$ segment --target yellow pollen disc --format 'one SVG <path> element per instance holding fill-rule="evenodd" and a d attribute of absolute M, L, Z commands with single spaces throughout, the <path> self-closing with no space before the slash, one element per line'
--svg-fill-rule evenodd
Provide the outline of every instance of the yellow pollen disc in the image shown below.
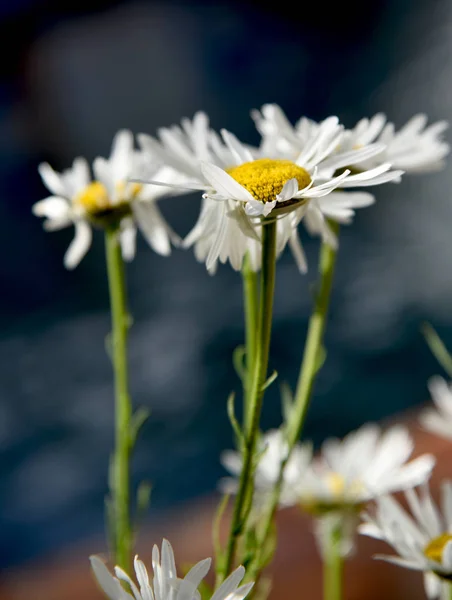
<path fill-rule="evenodd" d="M 333 495 L 337 497 L 343 496 L 346 487 L 344 478 L 337 473 L 330 473 L 327 477 L 327 486 Z"/>
<path fill-rule="evenodd" d="M 452 534 L 444 533 L 439 536 L 433 539 L 425 546 L 424 551 L 425 556 L 430 560 L 434 561 L 441 564 L 442 562 L 442 556 L 444 548 L 449 541 L 452 541 Z"/>
<path fill-rule="evenodd" d="M 74 202 L 82 207 L 88 214 L 94 214 L 109 209 L 111 205 L 106 187 L 102 183 L 95 181 L 91 183 L 82 191 L 75 198 Z"/>
<path fill-rule="evenodd" d="M 250 192 L 256 200 L 263 202 L 273 202 L 281 191 L 285 183 L 290 179 L 296 178 L 299 189 L 305 188 L 311 181 L 310 176 L 306 170 L 289 160 L 277 159 L 267 159 L 265 158 L 245 163 L 241 165 L 227 170 L 228 174 Z"/>

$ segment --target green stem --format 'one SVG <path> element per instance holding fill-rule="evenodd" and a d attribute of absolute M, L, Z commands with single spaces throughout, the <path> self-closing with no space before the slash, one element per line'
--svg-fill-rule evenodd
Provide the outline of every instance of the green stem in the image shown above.
<path fill-rule="evenodd" d="M 244 416 L 243 420 L 245 429 L 249 428 L 250 409 L 249 411 L 251 389 L 253 373 L 253 369 L 255 362 L 257 338 L 256 340 L 258 313 L 258 288 L 257 273 L 252 270 L 250 262 L 249 255 L 246 255 L 242 270 L 242 275 L 244 299 L 245 327 L 246 361 L 246 379 L 244 383 Z"/>
<path fill-rule="evenodd" d="M 294 446 L 300 436 L 307 412 L 315 380 L 320 367 L 320 363 L 323 339 L 328 312 L 337 253 L 335 249 L 323 242 L 321 248 L 319 262 L 319 288 L 315 300 L 314 309 L 309 321 L 308 329 L 303 358 L 295 393 L 293 410 L 288 439 L 290 448 Z M 334 233 L 338 236 L 339 232 L 339 224 L 331 220 L 329 224 Z"/>
<path fill-rule="evenodd" d="M 244 431 L 244 442 L 242 450 L 242 458 L 243 464 L 239 481 L 239 485 L 235 501 L 225 557 L 217 576 L 217 584 L 222 582 L 232 568 L 239 539 L 244 529 L 248 515 L 249 490 L 253 472 L 253 461 L 259 429 L 259 424 L 268 366 L 272 319 L 276 264 L 276 222 L 269 222 L 262 227 L 262 265 L 260 283 L 259 306 L 255 353 L 255 360 L 249 398 L 249 418 Z"/>
<path fill-rule="evenodd" d="M 342 598 L 344 560 L 341 554 L 341 542 L 342 534 L 341 525 L 333 526 L 323 560 L 323 576 L 324 580 L 323 587 L 323 600 L 341 600 Z"/>
<path fill-rule="evenodd" d="M 302 362 L 294 398 L 294 402 L 288 432 L 288 453 L 281 463 L 278 479 L 272 491 L 268 506 L 263 518 L 259 547 L 264 551 L 272 526 L 274 516 L 278 506 L 283 480 L 285 468 L 291 453 L 300 436 L 305 419 L 316 376 L 319 369 L 319 359 L 328 312 L 335 266 L 337 251 L 322 242 L 319 260 L 319 288 L 312 314 L 309 321 L 308 330 Z M 247 578 L 254 581 L 259 580 L 261 568 L 259 555 L 253 565 L 248 569 Z M 331 221 L 329 225 L 335 234 L 339 235 L 339 225 Z"/>
<path fill-rule="evenodd" d="M 111 352 L 114 374 L 115 404 L 115 442 L 110 489 L 113 505 L 113 531 L 115 563 L 128 572 L 131 558 L 132 542 L 132 536 L 130 520 L 130 472 L 131 436 L 130 438 L 132 409 L 128 389 L 127 347 L 128 315 L 126 300 L 126 292 L 124 266 L 116 227 L 105 230 L 105 247 L 110 299 L 112 327 L 111 342 Z"/>
<path fill-rule="evenodd" d="M 448 600 L 452 600 L 452 585 L 450 582 L 448 585 Z"/>

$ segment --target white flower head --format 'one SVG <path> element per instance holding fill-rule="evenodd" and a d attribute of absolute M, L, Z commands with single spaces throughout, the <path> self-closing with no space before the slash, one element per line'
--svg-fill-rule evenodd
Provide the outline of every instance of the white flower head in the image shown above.
<path fill-rule="evenodd" d="M 272 491 L 278 479 L 280 470 L 281 464 L 287 457 L 288 451 L 288 446 L 281 428 L 268 431 L 260 440 L 259 457 L 254 473 L 255 501 L 258 506 L 262 505 L 267 497 Z M 304 470 L 308 465 L 312 457 L 312 444 L 300 444 L 295 446 L 286 465 L 280 499 L 280 506 L 290 506 L 296 503 L 295 489 Z M 223 452 L 220 458 L 222 465 L 234 476 L 220 479 L 220 489 L 226 493 L 236 493 L 238 488 L 238 481 L 242 468 L 242 459 L 239 452 L 228 450 Z"/>
<path fill-rule="evenodd" d="M 427 126 L 427 115 L 421 114 L 414 115 L 400 130 L 396 131 L 393 123 L 387 122 L 385 114 L 379 113 L 370 119 L 365 118 L 359 121 L 355 127 L 345 133 L 343 143 L 346 148 L 359 148 L 371 143 L 379 143 L 385 145 L 382 153 L 360 164 L 349 163 L 357 170 L 374 167 L 383 162 L 390 162 L 394 168 L 402 169 L 408 173 L 424 173 L 440 170 L 444 165 L 444 160 L 450 151 L 450 146 L 443 139 L 443 135 L 448 127 L 447 121 L 440 121 Z"/>
<path fill-rule="evenodd" d="M 443 481 L 441 488 L 442 497 L 441 510 L 434 503 L 427 485 L 424 485 L 418 493 L 411 489 L 404 493 L 411 513 L 410 515 L 392 496 L 384 496 L 377 500 L 375 512 L 363 514 L 364 521 L 359 527 L 359 532 L 374 538 L 386 541 L 397 552 L 396 556 L 379 555 L 376 557 L 406 568 L 423 572 L 426 593 L 429 598 L 447 598 L 452 574 L 452 481 Z"/>
<path fill-rule="evenodd" d="M 396 424 L 383 433 L 377 424 L 366 424 L 357 430 L 348 434 L 344 439 L 328 438 L 322 445 L 319 456 L 315 456 L 300 481 L 296 495 L 298 503 L 307 510 L 316 514 L 345 509 L 360 510 L 364 504 L 382 495 L 424 483 L 430 475 L 436 460 L 432 455 L 426 454 L 408 462 L 414 447 L 413 441 L 406 428 Z"/>
<path fill-rule="evenodd" d="M 90 248 L 92 237 L 92 227 L 105 227 L 113 224 L 118 226 L 121 246 L 124 259 L 131 260 L 135 254 L 136 227 L 137 225 L 150 245 L 158 254 L 167 255 L 171 252 L 171 242 L 177 244 L 178 238 L 165 221 L 156 205 L 156 199 L 169 192 L 160 187 L 144 185 L 128 181 L 134 174 L 143 170 L 143 155 L 134 149 L 133 137 L 131 131 L 123 130 L 116 134 L 109 159 L 98 157 L 93 164 L 95 178 L 92 182 L 88 162 L 82 158 L 75 159 L 72 168 L 60 174 L 56 172 L 46 163 L 39 165 L 39 171 L 44 183 L 53 195 L 34 204 L 33 213 L 37 216 L 45 218 L 44 227 L 51 232 L 74 224 L 75 228 L 75 236 L 64 258 L 65 266 L 70 269 L 76 267 Z M 166 168 L 155 163 L 147 166 L 147 171 L 163 180 L 170 178 L 174 175 Z"/>
<path fill-rule="evenodd" d="M 433 433 L 447 439 L 452 440 L 452 383 L 447 383 L 441 376 L 434 376 L 428 380 L 428 386 L 434 403 L 434 407 L 425 409 L 419 414 L 419 420 L 423 427 Z"/>
<path fill-rule="evenodd" d="M 211 558 L 204 559 L 193 566 L 183 579 L 177 577 L 176 565 L 173 550 L 170 543 L 165 538 L 162 542 L 161 555 L 157 546 L 153 546 L 152 559 L 153 580 L 151 580 L 143 562 L 136 556 L 134 562 L 134 567 L 137 584 L 119 567 L 115 567 L 115 575 L 112 575 L 102 560 L 97 556 L 90 556 L 92 568 L 97 581 L 109 600 L 200 600 L 201 597 L 198 588 L 210 569 Z M 220 586 L 212 595 L 211 600 L 243 600 L 252 588 L 253 582 L 239 586 L 245 574 L 244 566 L 239 566 Z M 127 592 L 121 584 L 121 580 L 126 582 L 130 587 L 132 593 Z"/>
<path fill-rule="evenodd" d="M 253 148 L 242 143 L 230 132 L 221 129 L 221 137 L 209 128 L 207 119 L 196 116 L 192 124 L 185 122 L 185 126 L 159 130 L 160 140 L 145 136 L 138 136 L 142 147 L 191 179 L 180 187 L 202 190 L 204 201 L 198 222 L 185 241 L 186 246 L 194 244 L 198 260 L 204 260 L 209 272 L 214 272 L 218 261 L 230 260 L 233 268 L 240 269 L 246 252 L 255 257 L 252 268 L 259 269 L 258 252 L 262 220 L 269 217 L 283 221 L 278 227 L 277 242 L 279 254 L 288 242 L 301 270 L 306 271 L 306 264 L 296 228 L 306 214 L 311 232 L 320 234 L 334 246 L 336 240 L 326 221 L 327 217 L 345 224 L 351 221 L 355 207 L 367 206 L 373 202 L 373 196 L 364 193 L 340 195 L 328 202 L 326 198 L 334 189 L 369 186 L 400 179 L 402 171 L 392 171 L 389 163 L 354 175 L 343 167 L 352 160 L 360 162 L 383 150 L 377 145 L 342 154 L 335 152 L 345 132 L 336 117 L 330 117 L 316 127 L 311 127 L 302 148 L 288 157 L 283 155 L 279 145 L 280 136 L 277 132 L 262 143 L 259 148 Z M 293 218 L 283 219 L 293 213 Z M 343 169 L 338 176 L 337 169 Z"/>

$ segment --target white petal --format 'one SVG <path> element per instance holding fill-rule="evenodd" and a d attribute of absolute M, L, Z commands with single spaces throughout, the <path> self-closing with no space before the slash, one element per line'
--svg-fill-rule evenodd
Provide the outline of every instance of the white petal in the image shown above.
<path fill-rule="evenodd" d="M 276 200 L 272 202 L 261 202 L 253 198 L 253 199 L 247 202 L 245 206 L 245 211 L 247 215 L 251 217 L 266 216 L 271 212 L 276 205 Z"/>
<path fill-rule="evenodd" d="M 67 269 L 72 269 L 77 266 L 88 251 L 90 247 L 92 239 L 92 230 L 88 223 L 84 221 L 77 221 L 75 224 L 75 235 L 64 257 L 64 264 Z"/>
<path fill-rule="evenodd" d="M 434 599 L 439 597 L 441 592 L 441 581 L 435 574 L 431 572 L 424 573 L 424 586 L 426 594 L 429 599 Z"/>
<path fill-rule="evenodd" d="M 295 229 L 289 239 L 289 246 L 294 258 L 299 271 L 303 274 L 307 273 L 308 269 L 306 257 L 297 231 Z"/>
<path fill-rule="evenodd" d="M 251 193 L 247 190 L 222 169 L 210 163 L 203 162 L 201 165 L 201 169 L 204 176 L 216 192 L 222 195 L 226 198 L 247 202 L 255 200 Z"/>
<path fill-rule="evenodd" d="M 240 165 L 244 163 L 253 161 L 254 158 L 250 151 L 238 140 L 236 136 L 225 129 L 221 129 L 221 134 L 226 144 L 230 150 L 236 161 L 236 165 Z"/>
<path fill-rule="evenodd" d="M 96 556 L 91 556 L 90 559 L 91 565 L 96 579 L 103 591 L 110 600 L 123 600 L 133 598 L 130 594 L 126 593 L 117 579 L 113 577 L 101 559 Z"/>
<path fill-rule="evenodd" d="M 286 201 L 292 199 L 298 191 L 298 183 L 296 179 L 292 178 L 287 181 L 284 185 L 280 193 L 275 197 L 278 202 Z"/>
<path fill-rule="evenodd" d="M 44 183 L 49 190 L 56 196 L 67 196 L 67 192 L 66 187 L 63 182 L 60 174 L 53 170 L 51 166 L 47 163 L 41 163 L 38 167 L 39 173 Z"/>
<path fill-rule="evenodd" d="M 136 228 L 132 219 L 123 219 L 121 223 L 121 230 L 119 235 L 119 239 L 121 247 L 122 256 L 125 261 L 129 262 L 133 260 L 135 256 L 136 248 Z"/>
<path fill-rule="evenodd" d="M 32 211 L 35 216 L 44 217 L 51 220 L 58 220 L 67 219 L 70 223 L 70 215 L 71 211 L 69 202 L 65 198 L 56 196 L 52 196 L 37 202 L 32 207 Z"/>
<path fill-rule="evenodd" d="M 243 566 L 240 566 L 232 572 L 215 592 L 210 600 L 223 600 L 229 596 L 229 594 L 233 593 L 243 578 L 245 574 L 245 570 Z"/>
<path fill-rule="evenodd" d="M 171 246 L 170 239 L 176 241 L 178 238 L 168 225 L 154 202 L 138 202 L 133 202 L 133 211 L 138 226 L 141 232 L 153 250 L 160 255 L 167 256 L 171 253 Z"/>

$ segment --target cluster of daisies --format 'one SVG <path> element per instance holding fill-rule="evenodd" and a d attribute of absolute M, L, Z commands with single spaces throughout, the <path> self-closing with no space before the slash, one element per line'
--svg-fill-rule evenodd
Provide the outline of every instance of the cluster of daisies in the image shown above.
<path fill-rule="evenodd" d="M 436 461 L 432 454 L 423 454 L 409 461 L 414 449 L 414 442 L 405 426 L 395 425 L 384 430 L 376 424 L 370 423 L 349 434 L 342 440 L 333 438 L 325 440 L 318 453 L 314 453 L 311 443 L 297 443 L 290 454 L 283 428 L 269 431 L 261 437 L 261 456 L 254 473 L 255 517 L 259 520 L 259 510 L 264 507 L 278 479 L 282 462 L 286 461 L 280 498 L 280 507 L 298 506 L 314 518 L 314 530 L 321 555 L 327 554 L 333 528 L 341 527 L 341 553 L 345 558 L 353 552 L 355 533 L 359 533 L 387 542 L 396 551 L 396 555 L 378 555 L 379 558 L 406 568 L 423 572 L 426 595 L 432 599 L 449 599 L 452 576 L 452 481 L 446 480 L 441 483 L 441 499 L 439 507 L 434 501 L 428 483 Z M 452 441 L 452 385 L 437 375 L 428 382 L 434 405 L 422 411 L 418 420 L 424 429 Z M 232 476 L 220 480 L 220 488 L 226 493 L 235 493 L 242 466 L 240 454 L 234 451 L 225 451 L 221 457 L 222 464 Z M 402 503 L 392 495 L 396 492 L 403 492 L 406 500 Z"/>
<path fill-rule="evenodd" d="M 260 270 L 261 227 L 270 219 L 277 221 L 277 256 L 289 245 L 300 271 L 306 271 L 306 262 L 297 227 L 302 222 L 310 234 L 321 236 L 324 242 L 334 246 L 338 243 L 329 222 L 350 223 L 355 209 L 374 203 L 373 195 L 359 189 L 390 182 L 399 182 L 404 172 L 424 172 L 439 169 L 450 148 L 441 137 L 448 123 L 439 122 L 428 126 L 425 115 L 417 115 L 398 131 L 382 114 L 360 121 L 353 129 L 347 130 L 334 115 L 318 123 L 303 117 L 293 126 L 278 105 L 268 104 L 251 113 L 261 139 L 257 147 L 243 143 L 232 133 L 224 129 L 218 132 L 211 128 L 206 114 L 202 112 L 171 127 L 158 130 L 157 135 L 138 134 L 136 147 L 133 133 L 125 130 L 117 132 L 109 159 L 96 157 L 91 170 L 86 159 L 76 158 L 71 169 L 57 173 L 46 163 L 40 165 L 39 170 L 44 183 L 53 195 L 33 205 L 34 214 L 45 219 L 44 228 L 51 231 L 74 225 L 75 235 L 63 259 L 67 268 L 75 268 L 91 246 L 92 228 L 113 227 L 117 230 L 124 260 L 134 259 L 137 228 L 141 232 L 153 250 L 162 255 L 170 254 L 172 246 L 193 247 L 197 259 L 205 263 L 209 272 L 214 273 L 219 263 L 229 262 L 235 270 L 241 269 L 244 257 L 248 255 L 252 270 Z M 164 219 L 156 203 L 168 196 L 181 195 L 194 191 L 202 192 L 202 202 L 199 218 L 185 239 L 181 239 Z"/>
<path fill-rule="evenodd" d="M 339 526 L 341 531 L 341 553 L 345 558 L 353 552 L 356 532 L 385 541 L 395 549 L 397 555 L 380 555 L 376 557 L 400 566 L 423 572 L 426 594 L 430 599 L 449 599 L 452 571 L 452 480 L 441 483 L 441 507 L 435 505 L 428 484 L 435 462 L 434 455 L 424 454 L 410 460 L 415 445 L 406 427 L 395 425 L 385 430 L 370 422 L 342 439 L 326 439 L 319 452 L 314 453 L 312 443 L 297 443 L 289 456 L 284 428 L 269 431 L 261 437 L 260 457 L 254 473 L 254 518 L 259 519 L 278 479 L 281 462 L 286 461 L 280 499 L 280 507 L 297 506 L 314 517 L 316 538 L 322 555 L 327 552 L 332 529 Z M 113 575 L 99 556 L 91 556 L 92 571 L 109 600 L 192 600 L 199 597 L 198 589 L 212 564 L 210 558 L 200 561 L 182 578 L 178 577 L 173 551 L 169 542 L 163 539 L 161 553 L 154 545 L 152 556 L 153 579 L 149 576 L 144 564 L 136 557 L 134 563 L 136 582 L 118 566 Z M 437 377 L 428 382 L 435 407 L 421 412 L 420 422 L 427 430 L 452 440 L 452 385 Z M 253 587 L 253 583 L 240 584 L 245 575 L 244 566 L 238 566 L 213 594 L 211 600 L 243 600 Z M 232 476 L 221 479 L 220 490 L 229 494 L 237 491 L 242 462 L 240 453 L 226 450 L 221 457 L 222 463 Z M 407 508 L 394 498 L 394 492 L 404 492 Z M 122 585 L 127 582 L 128 591 Z"/>

